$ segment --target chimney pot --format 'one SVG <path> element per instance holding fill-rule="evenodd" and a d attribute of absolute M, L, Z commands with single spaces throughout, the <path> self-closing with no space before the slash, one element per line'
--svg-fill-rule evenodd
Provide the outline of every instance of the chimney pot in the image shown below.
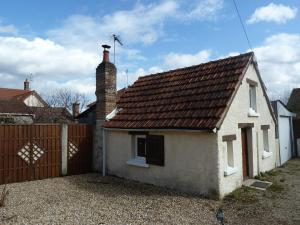
<path fill-rule="evenodd" d="M 109 49 L 112 48 L 108 45 L 102 45 L 103 49 L 104 47 L 103 56 L 103 62 L 109 62 Z"/>
<path fill-rule="evenodd" d="M 26 79 L 24 82 L 24 90 L 30 90 L 29 82 L 27 78 Z"/>

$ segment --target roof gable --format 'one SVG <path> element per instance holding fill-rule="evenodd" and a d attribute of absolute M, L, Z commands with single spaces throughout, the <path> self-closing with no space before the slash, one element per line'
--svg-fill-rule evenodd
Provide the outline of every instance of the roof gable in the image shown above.
<path fill-rule="evenodd" d="M 211 130 L 219 126 L 225 115 L 241 80 L 247 68 L 253 57 L 253 52 L 242 54 L 242 55 L 205 63 L 198 65 L 169 71 L 152 75 L 141 77 L 130 87 L 124 92 L 117 104 L 120 109 L 116 116 L 104 124 L 104 127 L 130 129 L 188 129 Z"/>

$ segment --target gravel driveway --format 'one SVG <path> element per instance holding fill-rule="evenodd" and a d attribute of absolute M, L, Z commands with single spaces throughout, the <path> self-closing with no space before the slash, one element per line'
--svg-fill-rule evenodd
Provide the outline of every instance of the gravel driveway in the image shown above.
<path fill-rule="evenodd" d="M 275 181 L 275 185 L 265 192 L 241 188 L 222 201 L 210 200 L 195 196 L 180 193 L 170 190 L 112 177 L 102 177 L 97 174 L 91 174 L 50 179 L 29 182 L 8 184 L 9 194 L 5 207 L 0 208 L 0 224 L 218 224 L 215 218 L 215 213 L 221 205 L 224 210 L 227 224 L 300 224 L 300 160 L 292 160 L 283 168 L 279 168 L 272 173 L 266 174 L 260 178 Z M 1 191 L 4 186 L 0 186 Z"/>

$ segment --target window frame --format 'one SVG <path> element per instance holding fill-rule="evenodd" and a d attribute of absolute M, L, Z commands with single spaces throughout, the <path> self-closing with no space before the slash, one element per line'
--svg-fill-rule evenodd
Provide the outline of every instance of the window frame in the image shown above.
<path fill-rule="evenodd" d="M 146 140 L 146 135 L 135 135 L 134 142 L 135 140 L 134 153 L 134 158 L 141 161 L 146 162 L 146 153 L 147 149 Z M 145 157 L 139 156 L 138 155 L 138 138 L 143 138 L 145 141 Z"/>
<path fill-rule="evenodd" d="M 263 148 L 265 152 L 270 152 L 269 143 L 269 134 L 268 129 L 263 129 Z"/>
<path fill-rule="evenodd" d="M 237 167 L 235 164 L 235 154 L 234 156 L 235 151 L 234 142 L 236 139 L 236 135 L 226 135 L 222 137 L 222 141 L 227 143 L 226 144 L 225 153 L 223 158 L 224 158 L 225 163 L 224 168 L 224 176 L 228 176 L 233 174 L 237 172 Z M 229 155 L 229 151 L 230 149 L 231 153 Z M 229 159 L 229 156 L 231 156 L 231 159 Z"/>
<path fill-rule="evenodd" d="M 255 112 L 257 112 L 257 100 L 256 87 L 255 85 L 251 85 L 250 83 L 249 88 L 249 108 L 253 110 Z"/>
<path fill-rule="evenodd" d="M 262 142 L 263 144 L 262 159 L 270 158 L 268 157 L 272 156 L 272 153 L 270 149 L 270 141 L 269 134 L 270 136 L 269 128 L 270 130 L 270 125 L 261 125 L 262 135 Z"/>

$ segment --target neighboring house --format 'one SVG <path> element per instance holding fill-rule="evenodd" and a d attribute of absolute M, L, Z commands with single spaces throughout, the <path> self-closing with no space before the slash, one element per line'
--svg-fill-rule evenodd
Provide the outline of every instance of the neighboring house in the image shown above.
<path fill-rule="evenodd" d="M 29 81 L 26 79 L 24 83 L 24 90 L 18 89 L 0 88 L 0 123 L 26 124 L 37 123 L 60 123 L 64 122 L 69 123 L 74 121 L 72 116 L 65 108 L 55 107 L 50 107 L 36 91 L 30 90 L 29 85 Z"/>
<path fill-rule="evenodd" d="M 286 105 L 279 100 L 275 101 L 272 101 L 272 106 L 274 111 L 277 118 L 276 134 L 276 138 L 279 138 L 279 153 L 280 165 L 284 164 L 287 161 L 296 155 L 296 151 L 294 139 L 293 128 L 293 118 L 297 115 L 293 113 L 292 113 L 287 109 Z"/>
<path fill-rule="evenodd" d="M 29 124 L 33 123 L 34 119 L 34 115 L 30 109 L 30 108 L 25 105 L 25 103 L 15 100 L 0 100 L 0 124 Z"/>
<path fill-rule="evenodd" d="M 289 100 L 287 104 L 287 108 L 291 111 L 295 113 L 296 113 L 296 118 L 294 118 L 293 122 L 294 130 L 294 134 L 297 145 L 297 151 L 299 158 L 300 156 L 300 88 L 296 88 L 295 90 L 294 88 L 290 96 Z"/>
<path fill-rule="evenodd" d="M 237 56 L 193 66 L 141 77 L 130 87 L 123 94 L 117 104 L 116 115 L 108 121 L 104 121 L 106 117 L 116 106 L 116 99 L 114 98 L 116 70 L 113 64 L 109 62 L 108 52 L 105 48 L 102 62 L 96 70 L 96 134 L 94 156 L 94 165 L 102 165 L 102 172 L 126 178 L 194 193 L 222 197 L 241 186 L 244 180 L 276 167 L 278 158 L 278 151 L 275 138 L 275 129 L 276 119 L 266 93 L 253 53 L 248 53 Z"/>

